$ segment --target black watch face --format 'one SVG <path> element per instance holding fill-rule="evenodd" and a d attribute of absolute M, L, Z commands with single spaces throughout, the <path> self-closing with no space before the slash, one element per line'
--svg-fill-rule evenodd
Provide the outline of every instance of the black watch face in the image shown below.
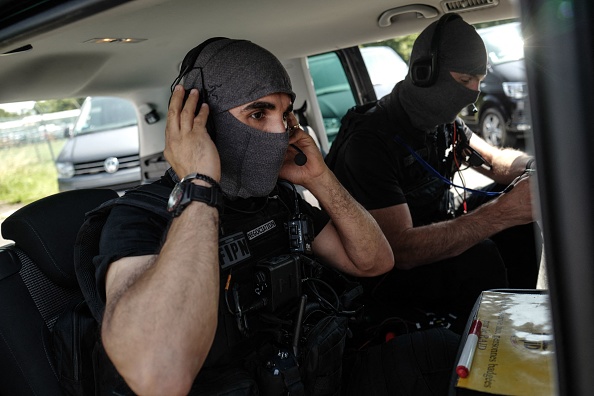
<path fill-rule="evenodd" d="M 177 183 L 170 195 L 169 198 L 167 207 L 170 212 L 175 210 L 177 207 L 182 198 L 184 189 L 182 183 Z"/>

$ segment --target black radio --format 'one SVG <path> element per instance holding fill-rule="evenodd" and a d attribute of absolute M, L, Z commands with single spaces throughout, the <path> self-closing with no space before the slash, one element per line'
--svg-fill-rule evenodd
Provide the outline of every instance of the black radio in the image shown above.
<path fill-rule="evenodd" d="M 244 337 L 248 337 L 255 332 L 259 331 L 263 324 L 261 315 L 273 314 L 277 316 L 282 316 L 296 306 L 302 293 L 302 256 L 295 254 L 287 254 L 269 258 L 250 264 L 237 266 L 228 274 L 223 292 L 224 302 L 228 313 L 234 317 L 236 327 Z"/>
<path fill-rule="evenodd" d="M 305 215 L 299 214 L 288 222 L 289 244 L 289 250 L 294 253 L 312 254 L 312 243 L 314 238 L 313 233 L 313 225 L 311 219 Z"/>
<path fill-rule="evenodd" d="M 265 306 L 268 311 L 273 312 L 277 311 L 288 303 L 297 301 L 301 294 L 301 282 L 300 257 L 297 255 L 284 255 L 264 260 L 258 263 L 255 268 L 255 286 L 254 291 L 261 299 L 266 301 Z"/>
<path fill-rule="evenodd" d="M 314 239 L 314 234 L 313 223 L 310 217 L 300 212 L 297 190 L 293 184 L 284 180 L 279 180 L 279 182 L 287 185 L 292 188 L 294 195 L 294 215 L 287 223 L 289 238 L 289 251 L 293 253 L 298 253 L 310 255 L 312 254 L 312 243 Z"/>

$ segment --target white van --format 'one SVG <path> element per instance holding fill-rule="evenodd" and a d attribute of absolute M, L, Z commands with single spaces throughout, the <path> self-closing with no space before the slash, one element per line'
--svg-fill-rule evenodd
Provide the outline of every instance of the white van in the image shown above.
<path fill-rule="evenodd" d="M 56 161 L 59 191 L 86 188 L 108 188 L 116 190 L 123 190 L 140 184 L 141 176 L 139 154 L 138 120 L 135 107 L 130 101 L 114 97 L 87 97 L 82 105 L 81 112 L 74 126 L 73 130 L 69 132 L 69 139 L 61 151 Z"/>

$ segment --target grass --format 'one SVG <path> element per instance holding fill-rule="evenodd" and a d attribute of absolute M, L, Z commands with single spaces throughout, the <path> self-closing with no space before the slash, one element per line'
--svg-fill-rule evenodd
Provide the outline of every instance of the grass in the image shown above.
<path fill-rule="evenodd" d="M 66 140 L 45 141 L 12 147 L 5 147 L 0 149 L 0 204 L 16 204 L 21 203 L 25 204 L 58 192 L 57 175 L 53 157 L 57 157 Z"/>

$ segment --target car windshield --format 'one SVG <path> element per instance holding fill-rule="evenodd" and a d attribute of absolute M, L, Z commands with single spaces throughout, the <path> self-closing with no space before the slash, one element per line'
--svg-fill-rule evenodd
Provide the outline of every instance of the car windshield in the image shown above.
<path fill-rule="evenodd" d="M 74 127 L 74 135 L 84 134 L 107 130 L 122 128 L 128 126 L 133 126 L 137 124 L 137 117 L 135 109 L 131 102 L 123 99 L 108 97 L 92 97 L 86 99 L 81 109 L 80 115 Z"/>
<path fill-rule="evenodd" d="M 478 30 L 486 45 L 489 59 L 489 62 L 493 65 L 524 59 L 524 42 L 522 37 L 519 23 L 511 23 Z"/>

